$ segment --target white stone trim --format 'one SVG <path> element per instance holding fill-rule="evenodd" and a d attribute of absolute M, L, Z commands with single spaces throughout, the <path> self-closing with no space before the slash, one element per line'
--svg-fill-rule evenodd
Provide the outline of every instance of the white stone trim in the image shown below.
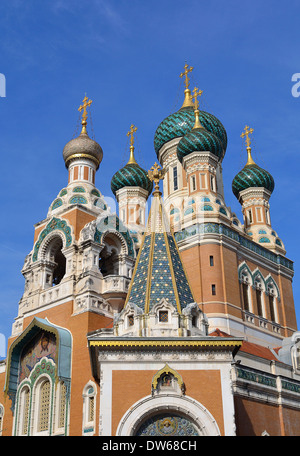
<path fill-rule="evenodd" d="M 138 427 L 138 426 L 146 417 L 154 412 L 158 412 L 168 410 L 179 412 L 189 416 L 196 424 L 200 434 L 208 436 L 221 436 L 220 431 L 213 416 L 211 414 L 202 404 L 190 397 L 186 396 L 171 396 L 167 394 L 161 394 L 158 396 L 148 396 L 135 403 L 123 416 L 117 429 L 116 436 L 133 436 Z"/>

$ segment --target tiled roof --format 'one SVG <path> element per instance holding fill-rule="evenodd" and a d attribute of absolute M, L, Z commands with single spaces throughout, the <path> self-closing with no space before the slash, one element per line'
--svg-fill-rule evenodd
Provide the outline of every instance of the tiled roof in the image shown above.
<path fill-rule="evenodd" d="M 239 351 L 239 352 L 243 352 L 269 360 L 278 360 L 278 358 L 275 354 L 273 350 L 267 347 L 263 346 L 247 341 L 243 341 L 242 345 Z M 217 328 L 216 330 L 209 334 L 210 336 L 223 337 L 233 337 L 222 331 Z"/>
<path fill-rule="evenodd" d="M 169 227 L 169 223 L 162 205 L 162 201 L 160 196 L 154 197 L 145 232 L 144 237 L 136 263 L 130 285 L 126 303 L 131 302 L 143 309 L 143 312 L 148 313 L 152 308 L 156 304 L 163 298 L 174 306 L 179 312 L 189 304 L 195 302 L 180 256 L 174 237 Z"/>

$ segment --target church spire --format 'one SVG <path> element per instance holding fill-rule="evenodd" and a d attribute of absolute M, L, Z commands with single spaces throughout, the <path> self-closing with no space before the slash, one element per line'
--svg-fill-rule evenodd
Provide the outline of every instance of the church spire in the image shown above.
<path fill-rule="evenodd" d="M 184 308 L 190 304 L 195 302 L 182 262 L 178 248 L 173 234 L 170 229 L 168 217 L 164 210 L 159 187 L 159 181 L 163 179 L 165 171 L 156 164 L 147 172 L 150 180 L 154 181 L 155 187 L 153 195 L 154 196 L 142 242 L 131 281 L 125 305 L 128 303 L 133 304 L 140 308 L 144 314 L 148 314 L 154 306 L 164 299 L 180 314 Z"/>

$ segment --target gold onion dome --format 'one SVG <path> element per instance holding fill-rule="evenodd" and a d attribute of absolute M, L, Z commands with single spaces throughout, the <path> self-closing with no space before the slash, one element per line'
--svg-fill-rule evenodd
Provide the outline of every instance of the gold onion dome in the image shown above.
<path fill-rule="evenodd" d="M 85 158 L 93 161 L 98 169 L 103 157 L 103 151 L 101 147 L 97 142 L 93 140 L 88 136 L 86 128 L 87 122 L 87 113 L 86 108 L 93 102 L 85 96 L 83 103 L 78 110 L 83 112 L 81 124 L 82 124 L 82 130 L 79 136 L 69 141 L 65 146 L 63 150 L 63 157 L 67 168 L 71 161 L 75 159 L 81 158 Z"/>

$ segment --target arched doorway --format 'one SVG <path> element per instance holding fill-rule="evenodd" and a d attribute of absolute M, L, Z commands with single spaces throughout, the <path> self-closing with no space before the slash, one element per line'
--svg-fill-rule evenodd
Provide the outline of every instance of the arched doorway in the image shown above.
<path fill-rule="evenodd" d="M 189 417 L 182 414 L 174 413 L 171 411 L 165 411 L 165 412 L 157 414 L 147 418 L 138 428 L 135 433 L 136 436 L 158 436 L 162 437 L 175 436 L 198 436 L 202 435 L 202 433 L 194 422 Z"/>
<path fill-rule="evenodd" d="M 188 396 L 180 396 L 176 394 L 159 394 L 156 396 L 147 396 L 131 406 L 129 410 L 124 414 L 117 428 L 116 436 L 145 436 L 149 435 L 158 436 L 217 436 L 221 435 L 219 428 L 215 419 L 207 409 L 200 403 L 194 399 Z"/>

